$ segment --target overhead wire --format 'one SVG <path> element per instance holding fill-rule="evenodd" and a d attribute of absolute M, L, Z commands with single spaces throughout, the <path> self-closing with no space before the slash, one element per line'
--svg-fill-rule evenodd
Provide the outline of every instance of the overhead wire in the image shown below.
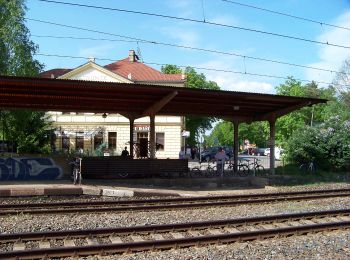
<path fill-rule="evenodd" d="M 240 30 L 269 35 L 279 37 L 296 40 L 313 43 L 336 47 L 341 48 L 350 49 L 350 46 L 348 46 L 327 42 L 318 41 L 304 38 L 300 37 L 271 32 L 255 29 L 237 26 L 226 24 L 207 21 L 199 20 L 198 19 L 181 17 L 162 14 L 145 12 L 132 10 L 123 9 L 98 6 L 83 4 L 81 4 L 66 2 L 50 0 L 36 0 L 39 1 L 49 3 L 67 5 L 79 7 L 98 9 L 105 10 L 121 12 L 136 14 L 156 17 L 186 21 L 205 24 L 222 27 Z"/>
<path fill-rule="evenodd" d="M 149 40 L 133 37 L 117 34 L 104 32 L 100 31 L 92 30 L 85 28 L 67 25 L 61 24 L 45 21 L 35 19 L 25 18 L 28 20 L 44 23 L 46 23 L 58 26 L 70 28 L 108 35 L 123 38 L 129 39 L 130 40 L 97 38 L 85 37 L 61 36 L 43 35 L 39 35 L 33 34 L 30 36 L 37 37 L 55 38 L 62 39 L 66 39 L 89 40 L 93 40 L 97 41 L 98 40 L 106 41 L 135 42 L 139 42 L 158 45 L 187 49 L 212 53 L 223 55 L 234 56 L 239 57 L 245 59 L 250 59 L 279 64 L 310 69 L 327 72 L 334 73 L 347 74 L 340 71 L 336 71 L 328 69 L 299 64 L 276 60 L 259 57 L 240 54 L 231 52 L 227 52 L 218 50 L 208 49 L 190 46 L 167 43 L 151 40 Z"/>
<path fill-rule="evenodd" d="M 190 67 L 199 70 L 200 70 L 229 73 L 245 75 L 272 78 L 289 80 L 291 78 L 287 76 L 280 76 L 267 74 L 263 74 L 244 71 L 239 71 L 220 69 L 211 68 L 194 66 L 189 65 L 185 65 L 171 64 L 181 68 L 185 68 Z M 39 53 L 34 54 L 38 56 L 56 57 L 63 58 L 80 59 L 84 59 L 89 60 L 90 58 L 89 57 L 79 56 L 63 55 L 53 54 Z M 301 82 L 306 82 L 310 83 L 314 82 L 318 84 L 332 85 L 333 83 L 321 81 L 309 80 L 305 79 L 295 78 L 297 80 Z M 170 65 L 169 64 L 163 63 L 149 62 L 143 61 L 144 64 L 162 66 Z M 108 58 L 103 58 L 93 57 L 97 60 L 107 61 L 111 61 L 115 62 L 116 61 Z M 342 86 L 348 86 L 346 85 L 339 85 Z"/>
<path fill-rule="evenodd" d="M 229 0 L 221 0 L 221 1 L 229 3 L 254 9 L 258 10 L 275 14 L 292 18 L 304 21 L 313 23 L 318 24 L 322 26 L 327 26 L 335 28 L 342 29 L 350 31 L 350 28 L 344 26 L 340 26 L 315 20 L 313 19 L 303 17 L 290 14 L 277 11 L 264 8 L 256 6 L 243 3 L 235 1 Z"/>

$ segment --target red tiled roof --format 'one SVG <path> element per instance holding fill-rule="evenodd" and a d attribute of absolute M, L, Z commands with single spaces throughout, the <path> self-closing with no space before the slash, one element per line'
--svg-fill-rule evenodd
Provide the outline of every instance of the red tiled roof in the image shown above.
<path fill-rule="evenodd" d="M 39 76 L 43 78 L 52 78 L 56 78 L 69 72 L 73 70 L 71 69 L 63 69 L 57 68 L 59 69 L 53 69 L 40 73 Z M 53 77 L 52 76 L 53 74 Z"/>
<path fill-rule="evenodd" d="M 105 66 L 104 67 L 109 70 L 123 77 L 128 79 L 128 75 L 131 74 L 131 80 L 134 81 L 184 81 L 181 74 L 164 74 L 138 61 L 130 62 L 128 57 L 124 59 Z"/>

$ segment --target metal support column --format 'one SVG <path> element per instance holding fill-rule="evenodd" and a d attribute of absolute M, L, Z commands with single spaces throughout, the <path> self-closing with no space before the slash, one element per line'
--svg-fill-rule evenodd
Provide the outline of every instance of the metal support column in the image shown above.
<path fill-rule="evenodd" d="M 234 135 L 234 140 L 233 138 L 234 144 L 233 148 L 234 164 L 234 172 L 237 173 L 238 171 L 238 159 L 239 145 L 238 132 L 239 126 L 239 122 L 237 121 L 233 121 Z"/>
<path fill-rule="evenodd" d="M 269 120 L 270 132 L 270 172 L 272 175 L 275 174 L 275 124 L 276 120 L 277 119 L 273 118 Z"/>
<path fill-rule="evenodd" d="M 130 141 L 130 157 L 133 158 L 134 156 L 134 144 L 133 140 L 134 130 L 134 118 L 129 118 L 130 126 L 130 137 L 129 135 Z"/>
<path fill-rule="evenodd" d="M 151 115 L 149 116 L 150 118 L 150 158 L 155 158 L 155 150 L 156 146 L 155 141 L 155 115 Z"/>

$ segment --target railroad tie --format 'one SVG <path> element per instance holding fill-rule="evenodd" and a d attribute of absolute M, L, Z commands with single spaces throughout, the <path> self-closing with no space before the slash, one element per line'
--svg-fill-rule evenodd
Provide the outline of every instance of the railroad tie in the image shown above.
<path fill-rule="evenodd" d="M 39 248 L 46 249 L 46 248 L 50 248 L 51 246 L 49 241 L 39 241 Z"/>
<path fill-rule="evenodd" d="M 135 242 L 142 242 L 146 240 L 141 237 L 141 236 L 135 235 L 130 236 L 130 238 Z"/>
<path fill-rule="evenodd" d="M 339 218 L 335 217 L 331 217 L 328 219 L 332 222 L 340 222 L 341 220 Z"/>
<path fill-rule="evenodd" d="M 64 242 L 64 246 L 67 247 L 75 247 L 76 246 L 74 240 L 72 239 L 64 239 L 63 242 Z"/>
<path fill-rule="evenodd" d="M 254 225 L 250 226 L 249 225 L 247 226 L 242 227 L 248 231 L 256 231 L 261 229 L 259 227 Z"/>
<path fill-rule="evenodd" d="M 350 221 L 350 216 L 340 216 L 339 219 L 343 221 Z"/>
<path fill-rule="evenodd" d="M 304 222 L 302 223 L 309 225 L 315 225 L 316 223 L 310 220 L 306 219 L 301 221 Z"/>
<path fill-rule="evenodd" d="M 273 229 L 277 228 L 276 227 L 275 225 L 271 224 L 264 224 L 259 226 L 266 230 Z"/>
<path fill-rule="evenodd" d="M 110 236 L 109 238 L 112 243 L 115 244 L 120 244 L 124 243 L 121 239 L 120 237 L 116 236 Z"/>
<path fill-rule="evenodd" d="M 195 230 L 189 230 L 188 232 L 191 236 L 196 237 L 197 237 L 201 236 L 200 232 L 199 232 Z"/>
<path fill-rule="evenodd" d="M 312 222 L 313 221 L 320 224 L 329 222 L 328 218 L 321 218 L 314 220 L 313 218 Z"/>
<path fill-rule="evenodd" d="M 275 226 L 279 228 L 284 228 L 291 227 L 286 223 L 280 222 L 278 223 L 274 223 Z"/>
<path fill-rule="evenodd" d="M 292 221 L 288 223 L 292 226 L 299 226 L 302 224 L 300 222 L 296 221 Z"/>
<path fill-rule="evenodd" d="M 13 246 L 13 251 L 16 251 L 25 250 L 25 243 L 21 242 L 16 242 Z"/>
<path fill-rule="evenodd" d="M 183 237 L 185 236 L 180 233 L 174 232 L 169 233 L 173 236 L 173 238 L 178 239 L 185 238 Z"/>
<path fill-rule="evenodd" d="M 241 231 L 236 228 L 232 227 L 226 227 L 223 229 L 230 233 L 240 233 Z"/>
<path fill-rule="evenodd" d="M 156 234 L 151 234 L 152 238 L 155 240 L 164 240 L 165 238 L 160 234 L 154 233 Z"/>
<path fill-rule="evenodd" d="M 86 238 L 86 240 L 88 244 L 88 245 L 92 246 L 95 245 L 99 245 L 99 243 L 96 238 Z"/>
<path fill-rule="evenodd" d="M 217 229 L 209 229 L 208 232 L 212 235 L 222 235 L 223 233 L 221 230 Z"/>

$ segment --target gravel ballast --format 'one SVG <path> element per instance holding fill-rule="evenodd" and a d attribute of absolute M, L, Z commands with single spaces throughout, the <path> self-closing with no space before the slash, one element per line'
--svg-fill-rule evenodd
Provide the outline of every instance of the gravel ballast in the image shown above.
<path fill-rule="evenodd" d="M 339 209 L 350 209 L 350 198 L 346 197 L 302 201 L 290 201 L 274 203 L 242 205 L 231 207 L 219 207 L 196 209 L 145 212 L 105 213 L 34 215 L 23 214 L 0 217 L 0 233 L 9 233 L 43 231 L 104 228 L 141 225 L 164 224 L 235 218 L 271 215 L 278 214 Z M 118 259 L 350 259 L 349 245 L 350 241 L 350 230 L 343 231 L 335 231 L 284 238 L 216 246 L 194 247 L 174 250 L 118 255 Z M 273 188 L 273 192 L 282 192 L 321 189 L 350 188 L 348 184 L 300 186 L 295 187 Z M 116 256 L 105 256 L 98 259 L 116 259 Z M 11 203 L 23 202 L 23 198 L 17 201 L 12 197 Z M 272 192 L 270 188 L 260 193 Z M 251 193 L 251 191 L 241 191 L 241 194 Z M 1 246 L 0 250 L 4 250 L 7 246 Z M 97 257 L 89 257 L 86 259 L 97 259 Z M 26 197 L 26 201 L 31 199 Z"/>

